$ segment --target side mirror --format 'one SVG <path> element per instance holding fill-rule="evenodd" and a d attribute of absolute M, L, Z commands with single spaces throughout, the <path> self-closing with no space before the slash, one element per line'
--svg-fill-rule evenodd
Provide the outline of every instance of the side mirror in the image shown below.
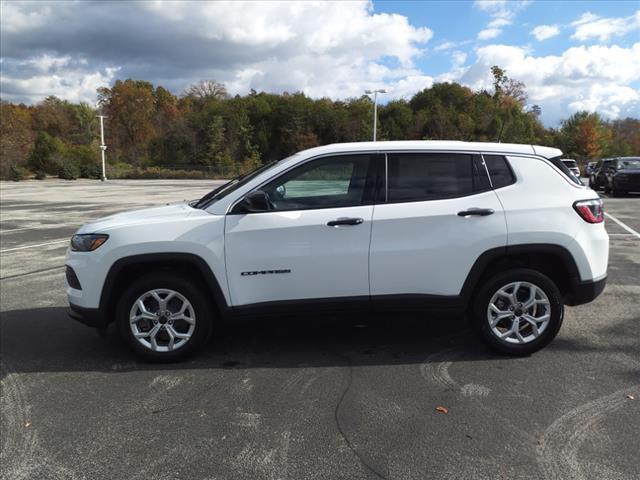
<path fill-rule="evenodd" d="M 244 213 L 253 213 L 269 211 L 270 209 L 270 203 L 269 198 L 266 192 L 260 190 L 256 190 L 247 194 L 238 205 Z"/>

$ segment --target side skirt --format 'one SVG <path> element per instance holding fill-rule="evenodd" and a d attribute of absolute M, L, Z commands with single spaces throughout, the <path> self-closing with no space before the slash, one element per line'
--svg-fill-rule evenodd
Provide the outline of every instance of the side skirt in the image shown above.
<path fill-rule="evenodd" d="M 324 314 L 329 313 L 340 314 L 344 313 L 403 312 L 429 312 L 444 315 L 459 315 L 464 314 L 466 304 L 461 296 L 416 295 L 395 295 L 344 297 L 334 298 L 320 298 L 284 301 L 265 302 L 232 307 L 229 312 L 231 316 L 243 317 L 248 316 L 294 315 L 303 314 Z"/>

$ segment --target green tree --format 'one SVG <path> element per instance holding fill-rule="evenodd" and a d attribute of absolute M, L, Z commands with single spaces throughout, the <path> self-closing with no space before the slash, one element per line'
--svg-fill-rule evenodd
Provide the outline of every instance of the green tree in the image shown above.
<path fill-rule="evenodd" d="M 41 171 L 51 174 L 57 174 L 60 164 L 54 156 L 63 150 L 62 142 L 58 139 L 51 137 L 47 132 L 40 132 L 37 137 L 28 158 L 27 164 L 30 169 L 37 172 Z"/>

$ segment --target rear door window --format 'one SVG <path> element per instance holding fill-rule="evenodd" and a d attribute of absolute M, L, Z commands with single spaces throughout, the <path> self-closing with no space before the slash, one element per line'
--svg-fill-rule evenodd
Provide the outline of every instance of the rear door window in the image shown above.
<path fill-rule="evenodd" d="M 485 189 L 486 183 L 482 184 L 482 176 L 471 154 L 427 153 L 389 153 L 387 157 L 387 201 L 391 203 L 396 202 L 409 202 L 441 199 L 466 196 Z"/>

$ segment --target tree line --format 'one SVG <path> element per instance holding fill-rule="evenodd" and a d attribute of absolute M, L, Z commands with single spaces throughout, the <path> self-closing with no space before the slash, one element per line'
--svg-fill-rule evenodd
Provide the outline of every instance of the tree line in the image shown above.
<path fill-rule="evenodd" d="M 230 96 L 223 84 L 210 80 L 197 83 L 178 96 L 147 81 L 129 79 L 116 81 L 111 88 L 99 88 L 97 109 L 86 103 L 72 103 L 52 96 L 35 105 L 14 104 L 3 101 L 0 106 L 1 177 L 18 179 L 30 173 L 39 178 L 54 174 L 64 178 L 100 178 L 99 126 L 96 114 L 107 115 L 105 125 L 109 176 L 131 178 L 219 176 L 230 177 L 313 146 L 339 142 L 369 141 L 372 137 L 372 101 L 366 96 L 344 100 L 312 99 L 301 93 L 274 94 L 252 91 L 247 95 Z M 437 83 L 417 93 L 410 100 L 394 100 L 378 107 L 378 140 L 414 140 L 425 139 L 477 141 L 496 141 L 557 146 L 568 156 L 582 163 L 607 156 L 640 155 L 640 120 L 631 118 L 606 121 L 598 113 L 577 112 L 560 123 L 559 128 L 545 128 L 540 120 L 541 108 L 527 105 L 526 85 L 508 77 L 503 69 L 493 66 L 493 89 L 475 91 L 456 83 Z"/>

